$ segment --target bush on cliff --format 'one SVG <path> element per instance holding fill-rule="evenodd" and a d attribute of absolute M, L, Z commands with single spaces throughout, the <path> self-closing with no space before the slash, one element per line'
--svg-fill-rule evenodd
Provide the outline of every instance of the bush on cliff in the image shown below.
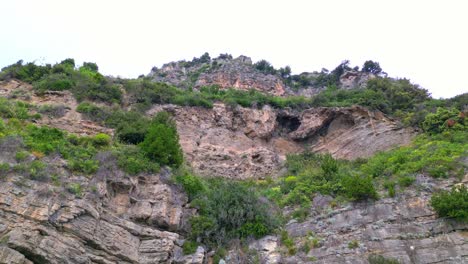
<path fill-rule="evenodd" d="M 152 160 L 161 165 L 166 165 L 175 167 L 179 167 L 183 161 L 183 157 L 176 128 L 175 123 L 167 112 L 159 112 L 153 119 L 150 125 L 143 141 L 139 145 L 143 152 Z"/>
<path fill-rule="evenodd" d="M 436 194 L 432 196 L 430 203 L 439 216 L 453 218 L 461 221 L 468 222 L 468 190 L 466 186 L 462 184 L 461 186 L 452 188 L 451 191 L 443 191 Z"/>

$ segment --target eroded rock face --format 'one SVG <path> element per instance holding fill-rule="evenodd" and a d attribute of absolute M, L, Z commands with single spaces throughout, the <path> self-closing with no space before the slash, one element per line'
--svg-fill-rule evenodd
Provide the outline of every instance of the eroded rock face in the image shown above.
<path fill-rule="evenodd" d="M 155 67 L 148 75 L 153 81 L 166 83 L 174 85 L 180 88 L 199 88 L 203 86 L 217 85 L 222 89 L 232 88 L 242 90 L 254 89 L 268 94 L 278 96 L 297 95 L 311 97 L 324 90 L 326 86 L 312 83 L 308 84 L 300 84 L 298 88 L 278 73 L 274 74 L 261 72 L 252 63 L 251 58 L 242 55 L 236 58 L 232 58 L 232 56 L 221 56 L 217 58 L 194 62 L 183 61 L 173 62 L 165 64 L 159 69 Z M 337 83 L 338 87 L 343 89 L 362 88 L 365 86 L 368 80 L 375 77 L 373 74 L 352 70 L 344 72 Z M 299 76 L 312 80 L 317 79 L 321 74 L 317 72 L 304 72 Z"/>
<path fill-rule="evenodd" d="M 218 85 L 222 88 L 233 88 L 243 90 L 255 89 L 269 94 L 281 96 L 285 94 L 286 86 L 282 80 L 282 79 L 275 75 L 261 73 L 253 67 L 250 58 L 243 56 L 242 56 L 226 63 L 221 64 L 219 67 L 212 71 L 202 73 L 199 77 L 195 85 L 197 87 L 212 85 Z"/>
<path fill-rule="evenodd" d="M 360 157 L 367 157 L 378 151 L 386 150 L 393 147 L 410 143 L 415 133 L 413 129 L 401 127 L 394 121 L 386 117 L 381 112 L 373 112 L 361 107 L 341 108 L 313 108 L 302 111 L 284 110 L 277 110 L 267 106 L 260 109 L 256 109 L 237 107 L 232 108 L 222 104 L 215 104 L 214 109 L 207 109 L 195 107 L 184 107 L 169 105 L 155 107 L 148 112 L 150 116 L 159 111 L 165 110 L 173 113 L 176 121 L 181 144 L 186 159 L 198 174 L 209 176 L 219 176 L 238 179 L 257 178 L 268 176 L 274 176 L 280 169 L 287 154 L 301 152 L 306 150 L 331 153 L 336 158 L 354 159 Z"/>
<path fill-rule="evenodd" d="M 290 221 L 285 228 L 297 252 L 291 256 L 286 247 L 282 245 L 278 237 L 270 236 L 251 242 L 249 248 L 254 252 L 261 263 L 319 263 L 323 264 L 334 263 L 368 264 L 368 256 L 373 255 L 379 255 L 388 258 L 395 259 L 404 264 L 449 263 L 468 263 L 468 224 L 448 219 L 437 218 L 429 203 L 431 195 L 437 188 L 449 189 L 454 185 L 454 180 L 439 180 L 419 175 L 413 187 L 399 193 L 395 198 L 384 198 L 374 202 L 349 203 L 340 205 L 330 203 L 333 198 L 326 196 L 318 195 L 314 198 L 309 217 L 303 222 Z M 227 263 L 239 263 L 231 256 L 238 256 L 247 253 L 238 248 L 230 251 Z M 309 244 L 309 251 L 305 250 L 305 244 Z M 379 194 L 384 197 L 386 193 Z"/>
<path fill-rule="evenodd" d="M 429 203 L 430 197 L 436 188 L 449 189 L 453 184 L 452 180 L 437 180 L 420 175 L 417 179 L 415 186 L 392 198 L 384 198 L 375 202 L 363 203 L 354 203 L 347 206 L 330 210 L 329 206 L 311 208 L 311 217 L 302 223 L 289 223 L 286 228 L 290 234 L 299 244 L 312 234 L 321 241 L 319 247 L 313 248 L 306 254 L 299 254 L 285 263 L 306 263 L 310 257 L 316 258 L 318 263 L 367 263 L 367 257 L 371 254 L 377 254 L 389 258 L 397 259 L 402 263 L 468 263 L 468 247 L 467 232 L 468 224 L 446 219 L 437 218 Z M 357 246 L 354 248 L 347 245 L 354 240 Z"/>
<path fill-rule="evenodd" d="M 141 176 L 137 178 L 120 177 L 118 171 L 111 175 L 105 175 L 102 171 L 98 171 L 98 176 L 91 180 L 79 178 L 85 194 L 81 199 L 59 187 L 43 182 L 31 181 L 17 175 L 9 175 L 0 186 L 0 236 L 3 240 L 0 244 L 0 263 L 169 263 L 173 261 L 175 251 L 179 249 L 181 238 L 180 233 L 184 233 L 183 219 L 187 197 L 179 188 L 166 182 L 164 174 L 169 173 L 164 171 L 160 174 Z M 94 191 L 89 190 L 94 185 Z"/>

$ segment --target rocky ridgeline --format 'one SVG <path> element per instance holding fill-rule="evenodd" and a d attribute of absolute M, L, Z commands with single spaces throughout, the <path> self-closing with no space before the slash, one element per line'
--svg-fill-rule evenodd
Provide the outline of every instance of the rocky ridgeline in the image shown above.
<path fill-rule="evenodd" d="M 172 62 L 164 65 L 160 68 L 153 68 L 148 77 L 155 81 L 168 83 L 183 88 L 193 88 L 197 89 L 203 86 L 217 85 L 224 89 L 233 88 L 243 90 L 254 89 L 268 94 L 280 96 L 295 95 L 301 95 L 309 97 L 314 95 L 325 89 L 325 85 L 317 85 L 311 84 L 293 88 L 280 74 L 265 73 L 255 68 L 251 58 L 242 55 L 234 59 L 229 55 L 222 55 L 217 58 L 212 59 L 208 57 L 204 59 L 196 59 L 190 62 L 184 61 Z M 353 70 L 347 70 L 339 77 L 339 88 L 346 89 L 364 87 L 368 79 L 373 78 L 374 74 Z M 312 80 L 319 77 L 320 73 L 316 72 L 310 73 L 305 72 L 300 74 L 300 76 Z"/>

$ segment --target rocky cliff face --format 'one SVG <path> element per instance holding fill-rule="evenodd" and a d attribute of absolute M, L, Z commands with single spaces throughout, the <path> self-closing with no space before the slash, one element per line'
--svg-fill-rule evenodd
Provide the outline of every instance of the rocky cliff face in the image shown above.
<path fill-rule="evenodd" d="M 109 162 L 99 169 L 99 176 L 89 181 L 87 178 L 70 176 L 66 181 L 81 183 L 83 190 L 83 197 L 74 196 L 62 188 L 49 183 L 26 180 L 22 176 L 13 174 L 3 178 L 0 187 L 0 253 L 0 263 L 163 263 L 176 263 L 184 260 L 180 249 L 182 238 L 178 233 L 184 233 L 184 222 L 191 211 L 184 207 L 187 199 L 180 189 L 168 183 L 165 179 L 167 172 L 135 178 L 122 177 L 118 170 L 108 170 L 114 166 Z"/>
<path fill-rule="evenodd" d="M 196 89 L 204 86 L 217 85 L 223 89 L 232 88 L 243 90 L 254 89 L 269 94 L 278 96 L 295 95 L 300 95 L 308 97 L 315 95 L 324 89 L 325 85 L 317 85 L 312 83 L 306 84 L 302 84 L 297 87 L 293 88 L 292 83 L 288 83 L 287 80 L 278 74 L 266 73 L 260 71 L 253 66 L 251 58 L 245 56 L 241 56 L 234 58 L 225 55 L 214 59 L 196 60 L 191 62 L 183 61 L 173 62 L 163 65 L 160 69 L 155 68 L 147 75 L 155 81 L 168 83 L 179 87 L 183 87 L 187 88 L 192 87 Z M 375 77 L 373 74 L 352 70 L 344 72 L 339 79 L 339 88 L 346 89 L 364 87 L 368 79 Z M 302 73 L 300 76 L 310 79 L 316 79 L 321 73 L 313 72 L 315 73 Z"/>
<path fill-rule="evenodd" d="M 251 243 L 250 248 L 256 250 L 261 263 L 350 263 L 355 264 L 368 263 L 369 255 L 377 255 L 397 260 L 401 263 L 414 263 L 418 264 L 437 263 L 468 263 L 468 224 L 445 219 L 438 219 L 429 205 L 429 200 L 433 192 L 437 189 L 448 189 L 455 183 L 451 180 L 437 180 L 419 175 L 414 186 L 399 194 L 395 197 L 382 199 L 375 202 L 359 203 L 353 203 L 337 206 L 331 203 L 332 197 L 318 195 L 314 198 L 313 205 L 310 209 L 310 216 L 304 222 L 290 221 L 285 228 L 297 248 L 297 252 L 291 256 L 281 244 L 278 237 L 269 236 Z M 242 253 L 233 249 L 227 257 L 227 263 L 236 263 Z M 468 184 L 468 174 L 462 182 Z M 304 249 L 306 244 L 311 245 L 308 250 Z"/>
<path fill-rule="evenodd" d="M 14 171 L 0 177 L 0 264 L 63 263 L 210 263 L 212 254 L 199 247 L 193 255 L 184 256 L 181 249 L 188 227 L 187 219 L 196 212 L 187 205 L 187 197 L 180 188 L 171 183 L 169 171 L 163 170 L 158 174 L 127 177 L 116 165 L 111 153 L 99 153 L 101 166 L 93 179 L 68 172 L 61 157 L 49 157 L 46 161 L 61 178 L 62 185 L 58 186 L 52 182 L 32 181 Z M 174 113 L 185 158 L 195 171 L 202 175 L 240 179 L 259 178 L 280 173 L 287 154 L 305 151 L 329 152 L 337 158 L 352 159 L 369 156 L 376 152 L 409 143 L 415 134 L 413 129 L 399 126 L 397 122 L 379 112 L 371 111 L 360 107 L 338 108 L 315 108 L 299 111 L 288 109 L 277 110 L 267 106 L 260 109 L 236 107 L 216 103 L 213 109 L 167 105 L 153 106 L 148 115 L 164 110 Z M 451 180 L 437 180 L 419 175 L 414 186 L 392 198 L 385 198 L 375 202 L 334 204 L 330 197 L 317 195 L 305 222 L 290 221 L 284 228 L 297 246 L 298 252 L 292 255 L 287 252 L 277 236 L 269 236 L 250 242 L 249 251 L 258 258 L 248 259 L 245 249 L 232 247 L 224 261 L 228 263 L 297 263 L 367 263 L 368 254 L 376 254 L 396 258 L 403 263 L 468 263 L 467 225 L 437 218 L 428 204 L 431 194 L 439 188 L 447 189 L 455 183 Z M 153 72 L 154 79 L 182 85 L 193 80 L 199 85 L 217 84 L 245 89 L 254 87 L 266 92 L 279 95 L 290 93 L 290 89 L 276 76 L 253 71 L 248 57 L 235 60 L 227 58 L 209 72 L 201 71 L 203 64 L 196 66 L 200 74 L 191 78 L 186 68 L 176 63 Z M 35 95 L 30 85 L 13 81 L 0 84 L 0 96 L 19 99 L 38 105 L 67 106 L 57 115 L 46 116 L 37 121 L 39 125 L 53 126 L 78 134 L 89 135 L 101 132 L 112 134 L 112 130 L 85 120 L 76 111 L 77 103 L 69 92 L 48 93 L 42 96 Z M 342 88 L 359 86 L 366 77 L 355 73 L 344 73 L 341 78 Z M 0 145 L 0 161 L 16 165 L 14 145 Z M 318 241 L 310 251 L 301 250 L 302 246 L 313 239 Z M 73 193 L 65 189 L 78 182 L 83 191 Z M 290 213 L 286 207 L 285 214 Z"/>
<path fill-rule="evenodd" d="M 415 134 L 414 130 L 398 126 L 396 122 L 390 119 L 379 112 L 372 112 L 360 107 L 342 108 L 315 108 L 302 111 L 284 110 L 276 110 L 267 106 L 262 109 L 256 109 L 237 107 L 229 107 L 223 104 L 215 104 L 213 109 L 167 105 L 154 107 L 148 114 L 152 115 L 159 111 L 165 110 L 173 113 L 176 121 L 181 143 L 186 159 L 197 173 L 208 176 L 219 176 L 237 179 L 260 178 L 270 175 L 275 175 L 281 168 L 287 154 L 308 151 L 328 152 L 337 158 L 354 159 L 360 157 L 368 157 L 376 152 L 388 149 L 395 146 L 407 144 Z"/>

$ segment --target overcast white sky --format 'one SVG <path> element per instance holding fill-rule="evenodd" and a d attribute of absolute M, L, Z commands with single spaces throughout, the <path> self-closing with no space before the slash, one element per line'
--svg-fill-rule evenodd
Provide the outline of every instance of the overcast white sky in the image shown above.
<path fill-rule="evenodd" d="M 109 0 L 0 0 L 0 68 L 20 60 L 53 63 L 72 57 L 79 63 L 86 61 L 96 62 L 103 73 L 116 76 L 133 77 L 148 73 L 153 66 L 160 66 L 166 62 L 197 57 L 207 51 L 213 58 L 223 52 L 235 56 L 246 55 L 255 60 L 266 59 L 278 68 L 290 64 L 294 73 L 317 70 L 323 67 L 332 69 L 345 59 L 349 59 L 352 65 L 361 66 L 366 59 L 378 61 L 384 70 L 392 77 L 406 77 L 429 90 L 434 97 L 450 97 L 468 91 L 468 14 L 468 2 L 463 0 L 425 1 L 410 0 L 370 1 L 332 0 L 325 1 L 299 0 L 280 1 L 240 0 L 233 1 L 213 0 L 175 0 L 155 1 L 135 0 L 129 1 Z"/>

